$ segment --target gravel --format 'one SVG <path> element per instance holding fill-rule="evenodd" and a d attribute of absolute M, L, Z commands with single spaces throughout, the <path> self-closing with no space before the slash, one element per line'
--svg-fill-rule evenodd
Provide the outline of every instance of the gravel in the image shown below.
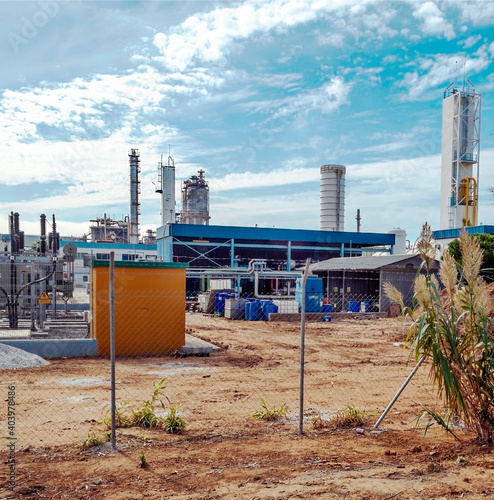
<path fill-rule="evenodd" d="M 0 369 L 16 369 L 41 366 L 49 365 L 49 362 L 39 356 L 17 348 L 9 346 L 5 344 L 0 344 Z"/>

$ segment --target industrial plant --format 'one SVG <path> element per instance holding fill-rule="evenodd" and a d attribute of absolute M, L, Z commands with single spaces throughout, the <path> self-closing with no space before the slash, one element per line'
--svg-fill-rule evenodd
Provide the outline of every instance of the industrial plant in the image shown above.
<path fill-rule="evenodd" d="M 46 233 L 46 216 L 41 214 L 39 237 L 27 248 L 18 213 L 10 214 L 10 234 L 0 235 L 4 248 L 0 255 L 0 306 L 4 320 L 10 328 L 19 328 L 19 319 L 29 323 L 28 328 L 33 334 L 42 330 L 48 316 L 57 316 L 57 302 L 66 308 L 76 289 L 92 290 L 94 268 L 107 265 L 112 251 L 120 265 L 146 269 L 158 268 L 165 274 L 175 267 L 184 270 L 184 306 L 235 319 L 270 318 L 270 314 L 300 313 L 300 278 L 309 258 L 311 263 L 312 314 L 360 312 L 390 313 L 390 305 L 383 293 L 383 281 L 392 281 L 403 293 L 409 293 L 419 264 L 403 228 L 394 228 L 384 233 L 361 232 L 359 211 L 356 231 L 345 231 L 345 166 L 337 164 L 320 165 L 320 230 L 211 225 L 209 185 L 203 168 L 181 183 L 181 204 L 176 203 L 176 166 L 170 150 L 166 162 L 160 159 L 155 190 L 161 201 L 161 226 L 142 235 L 139 227 L 141 155 L 138 148 L 129 150 L 129 214 L 118 219 L 106 214 L 91 220 L 88 234 L 77 238 L 60 238 L 53 215 L 52 232 Z M 478 225 L 481 97 L 468 79 L 460 89 L 452 84 L 445 90 L 443 102 L 440 204 L 440 228 L 434 232 L 441 253 L 463 227 L 470 233 L 494 233 L 494 226 Z"/>

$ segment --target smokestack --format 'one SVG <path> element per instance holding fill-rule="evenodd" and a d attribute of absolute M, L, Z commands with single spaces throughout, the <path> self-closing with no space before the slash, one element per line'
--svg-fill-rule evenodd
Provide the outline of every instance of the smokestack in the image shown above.
<path fill-rule="evenodd" d="M 140 164 L 140 154 L 138 149 L 131 149 L 128 155 L 129 156 L 130 172 L 130 207 L 129 230 L 129 243 L 134 244 L 139 244 L 139 208 L 140 204 L 138 200 L 140 180 L 139 182 Z"/>

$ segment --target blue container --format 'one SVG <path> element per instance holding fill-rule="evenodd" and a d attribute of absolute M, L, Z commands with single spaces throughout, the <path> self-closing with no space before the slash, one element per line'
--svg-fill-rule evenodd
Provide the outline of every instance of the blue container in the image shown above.
<path fill-rule="evenodd" d="M 261 319 L 262 315 L 262 310 L 260 301 L 254 301 L 256 302 L 252 302 L 246 303 L 245 308 L 246 321 L 257 321 Z"/>
<path fill-rule="evenodd" d="M 244 305 L 245 315 L 245 319 L 247 320 L 250 314 L 250 304 L 253 302 L 246 302 Z"/>
<path fill-rule="evenodd" d="M 225 300 L 227 299 L 231 299 L 236 298 L 236 294 L 231 292 L 217 292 L 215 298 L 215 313 L 219 315 L 224 315 L 225 309 Z"/>
<path fill-rule="evenodd" d="M 263 320 L 265 321 L 269 321 L 269 314 L 278 312 L 278 306 L 276 305 L 271 301 L 263 301 L 262 306 L 262 312 Z"/>
<path fill-rule="evenodd" d="M 363 308 L 362 306 L 364 312 L 371 312 L 372 306 L 372 301 L 370 300 L 364 300 L 362 303 Z"/>
<path fill-rule="evenodd" d="M 323 312 L 323 280 L 315 276 L 308 276 L 307 278 L 305 290 L 305 312 Z M 295 297 L 299 305 L 299 309 L 301 308 L 302 300 L 302 277 L 296 280 L 296 290 Z"/>
<path fill-rule="evenodd" d="M 323 322 L 330 322 L 331 320 L 331 316 L 323 316 L 322 319 Z"/>
<path fill-rule="evenodd" d="M 360 312 L 360 302 L 356 301 L 349 301 L 349 312 Z"/>
<path fill-rule="evenodd" d="M 225 301 L 227 293 L 219 292 L 215 294 L 215 313 L 218 314 L 224 314 L 225 310 Z"/>
<path fill-rule="evenodd" d="M 323 304 L 323 311 L 321 312 L 331 312 L 333 311 L 333 307 L 332 304 Z"/>

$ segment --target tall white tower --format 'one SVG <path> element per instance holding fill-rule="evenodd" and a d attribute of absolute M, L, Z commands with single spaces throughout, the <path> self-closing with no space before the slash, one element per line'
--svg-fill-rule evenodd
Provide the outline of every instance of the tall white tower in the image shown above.
<path fill-rule="evenodd" d="M 158 165 L 159 172 L 158 176 L 159 187 L 156 191 L 161 194 L 161 225 L 163 226 L 169 223 L 175 223 L 175 169 L 174 160 L 169 153 L 167 164 L 163 164 L 162 158 Z"/>
<path fill-rule="evenodd" d="M 320 167 L 321 181 L 320 190 L 321 188 L 320 203 L 320 230 L 344 231 L 344 217 L 345 195 L 345 179 L 346 167 L 341 165 L 323 165 Z"/>
<path fill-rule="evenodd" d="M 481 95 L 476 93 L 473 84 L 468 80 L 460 90 L 452 83 L 444 92 L 442 124 L 441 181 L 440 220 L 440 229 L 460 228 L 466 226 L 473 226 L 478 224 L 478 192 L 479 170 L 480 138 Z"/>

